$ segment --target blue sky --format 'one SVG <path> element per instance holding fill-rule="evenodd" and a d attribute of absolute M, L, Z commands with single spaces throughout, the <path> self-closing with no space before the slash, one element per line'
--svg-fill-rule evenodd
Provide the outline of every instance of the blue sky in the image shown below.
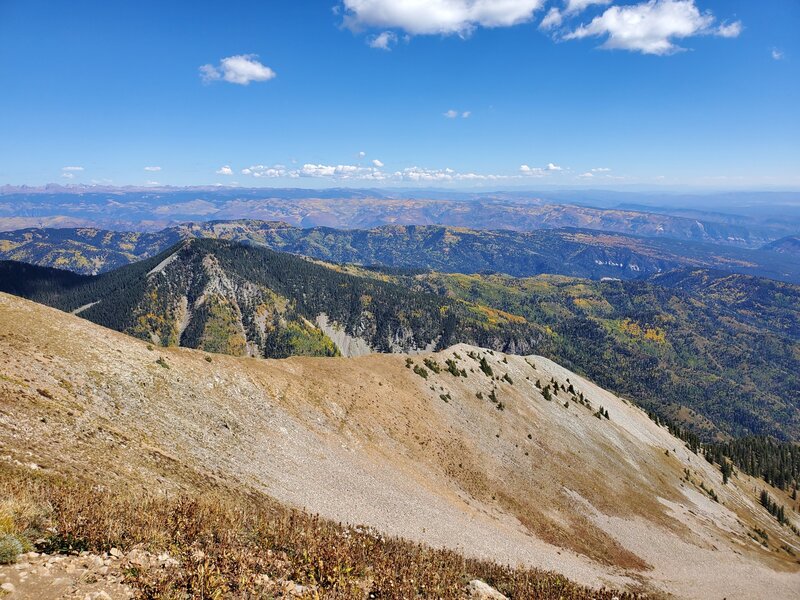
<path fill-rule="evenodd" d="M 800 187 L 800 4 L 794 0 L 643 0 L 626 2 L 605 0 L 404 0 L 169 2 L 0 0 L 0 184 L 84 183 L 322 187 L 333 186 L 445 186 L 494 188 L 562 186 L 682 185 L 700 187 Z"/>

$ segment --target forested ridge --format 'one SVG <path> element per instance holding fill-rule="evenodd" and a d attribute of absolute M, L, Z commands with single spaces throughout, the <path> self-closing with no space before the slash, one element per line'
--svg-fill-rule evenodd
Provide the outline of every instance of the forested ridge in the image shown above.
<path fill-rule="evenodd" d="M 323 313 L 347 334 L 364 340 L 378 352 L 444 347 L 462 341 L 504 350 L 530 352 L 538 335 L 521 318 L 511 318 L 462 302 L 419 291 L 411 291 L 396 283 L 356 276 L 294 255 L 210 239 L 186 241 L 159 256 L 96 277 L 67 276 L 63 286 L 53 270 L 15 263 L 4 263 L 1 288 L 69 312 L 84 307 L 80 315 L 99 324 L 167 345 L 177 344 L 236 354 L 246 353 L 247 344 L 254 344 L 261 356 L 280 357 L 296 353 L 297 345 L 307 346 L 311 335 L 323 346 L 302 353 L 327 355 L 333 353 L 329 342 L 312 324 Z M 180 311 L 191 311 L 191 318 L 181 326 L 179 322 L 188 317 Z"/>

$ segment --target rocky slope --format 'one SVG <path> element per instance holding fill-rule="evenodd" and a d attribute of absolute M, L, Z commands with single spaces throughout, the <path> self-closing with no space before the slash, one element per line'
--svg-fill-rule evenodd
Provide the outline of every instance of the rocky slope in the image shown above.
<path fill-rule="evenodd" d="M 799 538 L 758 505 L 759 482 L 737 473 L 724 485 L 718 468 L 694 454 L 635 407 L 542 357 L 508 356 L 462 345 L 435 354 L 255 361 L 182 349 L 152 349 L 142 342 L 69 315 L 11 296 L 0 294 L 0 456 L 41 472 L 92 478 L 107 488 L 188 491 L 202 477 L 263 491 L 280 500 L 338 520 L 371 525 L 384 532 L 513 564 L 529 564 L 554 569 L 584 584 L 645 589 L 682 598 L 794 598 L 800 582 L 800 569 L 791 553 L 800 551 Z M 788 506 L 786 494 L 770 488 L 771 495 Z"/>

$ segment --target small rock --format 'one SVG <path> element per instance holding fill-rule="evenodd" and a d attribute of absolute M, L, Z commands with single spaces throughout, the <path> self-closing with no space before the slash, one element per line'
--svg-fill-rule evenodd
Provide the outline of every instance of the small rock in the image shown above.
<path fill-rule="evenodd" d="M 0 590 L 10 594 L 15 592 L 15 586 L 12 584 L 7 582 L 0 585 Z"/>
<path fill-rule="evenodd" d="M 470 598 L 474 600 L 508 600 L 508 598 L 486 583 L 480 580 L 473 580 L 468 584 L 467 589 Z"/>
<path fill-rule="evenodd" d="M 110 550 L 110 555 L 114 558 L 118 559 L 122 558 L 123 554 L 122 555 L 122 551 L 115 547 Z"/>

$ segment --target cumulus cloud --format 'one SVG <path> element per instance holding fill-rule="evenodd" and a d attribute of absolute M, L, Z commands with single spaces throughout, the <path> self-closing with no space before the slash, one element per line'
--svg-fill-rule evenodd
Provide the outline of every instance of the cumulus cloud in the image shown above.
<path fill-rule="evenodd" d="M 254 165 L 241 170 L 241 174 L 252 176 L 256 178 L 271 178 L 292 177 L 296 177 L 296 175 L 292 175 L 285 166 L 281 165 L 266 166 L 264 165 Z"/>
<path fill-rule="evenodd" d="M 772 59 L 777 61 L 782 60 L 784 57 L 784 53 L 776 48 L 774 48 L 771 52 Z"/>
<path fill-rule="evenodd" d="M 362 151 L 361 150 L 358 154 L 359 157 L 362 158 L 366 157 L 366 152 Z"/>
<path fill-rule="evenodd" d="M 252 82 L 267 81 L 276 77 L 276 73 L 271 68 L 264 65 L 257 60 L 258 56 L 254 54 L 232 56 L 222 59 L 217 66 L 210 64 L 203 65 L 199 69 L 202 80 L 206 83 L 222 80 L 231 83 L 242 85 L 248 85 Z"/>
<path fill-rule="evenodd" d="M 374 159 L 372 162 L 373 165 L 378 168 L 382 168 L 385 166 L 383 162 L 377 159 Z"/>
<path fill-rule="evenodd" d="M 231 167 L 227 165 L 225 165 L 216 171 L 216 174 L 228 176 L 233 175 L 233 171 Z"/>
<path fill-rule="evenodd" d="M 552 171 L 550 172 L 557 171 L 563 171 L 562 167 L 558 166 L 553 163 L 548 163 L 548 165 L 544 168 L 548 171 Z"/>
<path fill-rule="evenodd" d="M 397 35 L 391 31 L 385 31 L 368 39 L 368 45 L 373 48 L 389 51 L 393 45 L 397 42 Z"/>
<path fill-rule="evenodd" d="M 536 11 L 544 4 L 545 0 L 349 0 L 343 0 L 345 25 L 355 30 L 370 27 L 390 29 L 400 29 L 412 35 L 449 34 L 467 35 L 478 27 L 508 27 L 530 21 Z"/>
<path fill-rule="evenodd" d="M 695 4 L 694 0 L 649 0 L 640 4 L 611 7 L 587 24 L 581 26 L 563 37 L 568 40 L 592 37 L 606 37 L 606 41 L 600 47 L 607 49 L 622 49 L 641 52 L 646 54 L 665 55 L 683 50 L 672 41 L 699 35 L 715 35 L 723 37 L 737 37 L 743 28 L 740 21 L 714 28 L 715 17 L 709 12 L 701 12 Z"/>
<path fill-rule="evenodd" d="M 161 167 L 159 166 L 146 166 L 145 168 L 144 166 L 144 171 L 149 172 L 157 172 L 161 171 Z"/>
<path fill-rule="evenodd" d="M 595 177 L 593 176 L 595 175 L 591 172 L 587 172 L 580 175 L 579 176 L 580 178 L 584 178 L 586 179 Z"/>

